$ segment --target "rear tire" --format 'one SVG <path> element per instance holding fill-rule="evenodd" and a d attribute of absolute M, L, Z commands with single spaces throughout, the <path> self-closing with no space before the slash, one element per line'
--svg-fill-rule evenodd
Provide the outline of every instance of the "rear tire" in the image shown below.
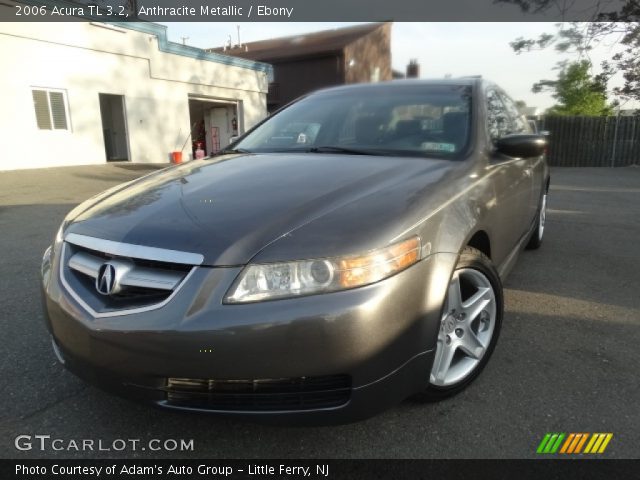
<path fill-rule="evenodd" d="M 488 257 L 475 248 L 466 247 L 461 253 L 451 279 L 447 295 L 442 310 L 440 328 L 433 365 L 429 377 L 429 386 L 415 397 L 421 401 L 436 401 L 455 395 L 464 389 L 477 377 L 487 364 L 495 347 L 501 329 L 503 314 L 503 295 L 502 286 L 498 273 Z"/>
<path fill-rule="evenodd" d="M 544 230 L 546 221 L 547 192 L 545 191 L 542 196 L 540 201 L 540 205 L 538 213 L 536 220 L 536 227 L 532 233 L 528 243 L 526 246 L 526 249 L 537 249 L 541 246 L 543 239 Z"/>

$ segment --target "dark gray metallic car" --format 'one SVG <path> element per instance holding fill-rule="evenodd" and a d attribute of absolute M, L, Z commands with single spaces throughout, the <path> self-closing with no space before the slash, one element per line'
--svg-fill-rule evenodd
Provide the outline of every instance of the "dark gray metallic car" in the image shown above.
<path fill-rule="evenodd" d="M 532 133 L 528 124 L 501 89 L 477 77 L 453 80 L 409 81 L 342 87 L 317 92 L 296 101 L 251 130 L 218 156 L 170 168 L 106 191 L 75 208 L 64 221 L 42 264 L 44 308 L 56 355 L 74 373 L 101 386 L 167 408 L 202 411 L 264 419 L 340 422 L 368 417 L 412 395 L 427 399 L 443 398 L 464 389 L 484 368 L 497 342 L 503 315 L 502 281 L 524 246 L 537 248 L 542 240 L 549 175 L 544 156 L 545 139 Z"/>

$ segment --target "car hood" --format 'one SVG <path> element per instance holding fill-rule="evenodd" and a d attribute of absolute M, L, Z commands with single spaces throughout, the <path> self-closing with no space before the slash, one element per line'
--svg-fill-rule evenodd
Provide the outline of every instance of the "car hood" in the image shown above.
<path fill-rule="evenodd" d="M 415 200 L 416 189 L 409 186 L 432 184 L 444 175 L 456 162 L 418 158 L 320 154 L 260 154 L 223 156 L 210 160 L 195 161 L 144 177 L 82 206 L 64 233 L 75 233 L 120 242 L 202 254 L 206 265 L 220 266 L 243 265 L 276 240 L 292 236 L 292 232 L 321 218 L 326 218 L 350 204 L 367 203 L 367 199 L 388 198 L 378 208 L 397 212 Z M 338 225 L 332 225 L 326 234 L 333 238 L 340 236 L 340 229 L 350 230 L 350 220 L 343 215 Z M 384 215 L 357 220 L 375 226 Z M 342 254 L 335 246 L 328 247 L 323 256 Z M 314 241 L 322 244 L 322 233 L 316 233 Z"/>

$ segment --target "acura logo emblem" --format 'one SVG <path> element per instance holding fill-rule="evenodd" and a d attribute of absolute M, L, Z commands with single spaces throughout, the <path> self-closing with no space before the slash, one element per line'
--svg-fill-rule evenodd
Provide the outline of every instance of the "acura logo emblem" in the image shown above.
<path fill-rule="evenodd" d="M 115 266 L 110 263 L 106 263 L 100 266 L 96 280 L 96 289 L 100 294 L 105 295 L 109 295 L 114 293 L 116 285 L 116 270 Z"/>

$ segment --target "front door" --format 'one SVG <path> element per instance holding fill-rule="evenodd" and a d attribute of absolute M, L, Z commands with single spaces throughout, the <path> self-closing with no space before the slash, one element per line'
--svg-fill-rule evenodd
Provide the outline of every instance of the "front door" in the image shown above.
<path fill-rule="evenodd" d="M 496 258 L 499 264 L 524 235 L 529 227 L 529 205 L 531 193 L 532 180 L 527 171 L 528 159 L 506 157 L 496 155 L 491 161 L 490 167 L 493 171 L 493 180 L 496 184 L 496 190 L 499 194 L 496 199 L 496 205 L 500 220 L 495 227 L 494 235 L 503 240 L 500 244 L 503 251 L 496 252 Z M 513 128 L 512 122 L 507 110 L 497 91 L 490 89 L 487 93 L 487 115 L 489 135 L 493 143 L 502 137 L 511 133 Z"/>
<path fill-rule="evenodd" d="M 125 112 L 124 96 L 120 95 L 104 94 L 99 94 L 100 108 L 105 149 L 105 156 L 107 161 L 130 161 L 129 154 Z"/>

